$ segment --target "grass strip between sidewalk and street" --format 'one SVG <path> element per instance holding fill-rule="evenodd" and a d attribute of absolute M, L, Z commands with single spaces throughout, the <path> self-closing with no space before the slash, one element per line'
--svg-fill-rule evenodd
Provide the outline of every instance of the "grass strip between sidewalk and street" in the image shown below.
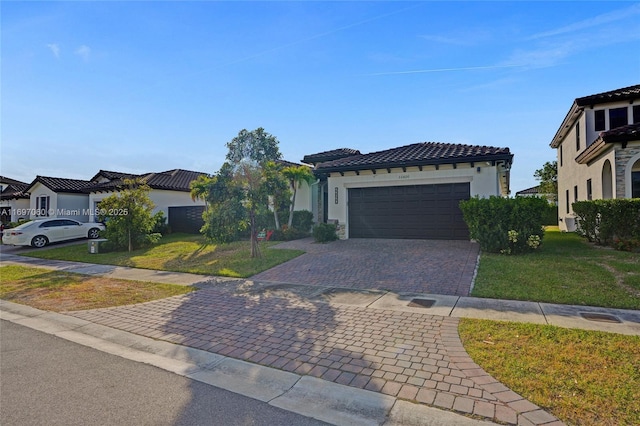
<path fill-rule="evenodd" d="M 59 312 L 102 308 L 146 302 L 177 295 L 185 294 L 195 290 L 191 287 L 178 285 L 106 278 L 41 268 L 37 268 L 18 265 L 0 266 L 0 299 L 30 306 L 38 309 Z"/>
<path fill-rule="evenodd" d="M 251 258 L 250 241 L 239 241 L 227 244 L 207 244 L 203 236 L 187 234 L 170 234 L 165 236 L 155 245 L 130 252 L 123 251 L 99 253 L 88 253 L 87 243 L 32 251 L 22 254 L 31 257 L 101 264 L 188 273 L 246 278 L 285 262 L 304 253 L 302 250 L 274 249 L 269 248 L 279 242 L 260 242 L 262 258 Z"/>
<path fill-rule="evenodd" d="M 561 233 L 557 227 L 549 227 L 545 232 L 542 246 L 536 251 L 528 254 L 512 256 L 482 252 L 474 287 L 471 296 L 504 299 L 628 309 L 640 309 L 640 253 L 623 252 L 590 244 L 575 233 Z"/>
<path fill-rule="evenodd" d="M 469 319 L 461 319 L 459 327 L 460 336 L 465 348 L 473 360 L 496 379 L 517 393 L 551 413 L 569 425 L 593 426 L 598 425 L 622 426 L 640 425 L 640 336 L 629 336 L 603 332 L 561 328 L 556 326 Z"/>

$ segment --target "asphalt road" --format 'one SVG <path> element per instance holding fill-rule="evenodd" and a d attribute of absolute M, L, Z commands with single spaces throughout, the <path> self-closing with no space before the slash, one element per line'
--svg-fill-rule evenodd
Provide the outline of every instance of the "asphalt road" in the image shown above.
<path fill-rule="evenodd" d="M 240 395 L 176 375 L 158 368 L 117 357 L 6 321 L 0 321 L 0 422 L 3 426 L 56 425 L 287 425 L 325 425 L 326 423 L 298 415 Z"/>

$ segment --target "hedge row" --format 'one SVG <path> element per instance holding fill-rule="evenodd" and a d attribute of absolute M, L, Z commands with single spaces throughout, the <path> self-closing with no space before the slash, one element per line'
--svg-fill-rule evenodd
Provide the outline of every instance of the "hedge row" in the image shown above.
<path fill-rule="evenodd" d="M 508 254 L 515 254 L 527 252 L 536 249 L 540 244 L 544 235 L 544 226 L 545 216 L 549 210 L 549 204 L 545 199 L 534 197 L 526 197 L 506 198 L 493 196 L 489 198 L 482 198 L 476 197 L 460 202 L 460 207 L 465 221 L 469 229 L 471 238 L 478 242 L 482 250 L 489 252 Z"/>
<path fill-rule="evenodd" d="M 572 204 L 576 216 L 577 232 L 592 242 L 603 245 L 611 246 L 618 249 L 632 251 L 640 249 L 640 199 L 610 199 L 606 200 L 579 201 Z"/>

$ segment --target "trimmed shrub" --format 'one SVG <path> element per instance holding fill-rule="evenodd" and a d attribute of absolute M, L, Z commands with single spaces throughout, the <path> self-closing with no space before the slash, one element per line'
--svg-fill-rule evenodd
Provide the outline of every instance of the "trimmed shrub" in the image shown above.
<path fill-rule="evenodd" d="M 576 215 L 577 233 L 597 244 L 610 246 L 620 250 L 635 251 L 640 247 L 640 199 L 609 199 L 605 200 L 581 201 L 571 204 Z"/>
<path fill-rule="evenodd" d="M 544 234 L 543 221 L 549 204 L 546 200 L 535 197 L 527 197 L 505 198 L 494 196 L 487 198 L 476 197 L 461 201 L 460 206 L 465 221 L 469 229 L 471 238 L 478 242 L 482 250 L 489 252 L 508 254 L 515 254 L 524 253 L 538 248 L 542 241 Z"/>
<path fill-rule="evenodd" d="M 313 213 L 307 210 L 293 211 L 292 229 L 293 228 L 308 234 L 310 232 L 313 225 Z M 281 223 L 286 224 L 288 221 L 289 215 L 289 211 L 283 211 L 280 215 L 280 219 Z"/>
<path fill-rule="evenodd" d="M 336 230 L 336 225 L 332 224 L 323 223 L 319 223 L 313 227 L 312 233 L 315 241 L 321 243 L 323 243 L 337 240 L 338 238 Z"/>
<path fill-rule="evenodd" d="M 298 229 L 294 228 L 289 228 L 283 224 L 282 229 L 274 230 L 270 240 L 281 241 L 289 241 L 304 238 L 309 236 L 309 232 L 304 232 Z"/>

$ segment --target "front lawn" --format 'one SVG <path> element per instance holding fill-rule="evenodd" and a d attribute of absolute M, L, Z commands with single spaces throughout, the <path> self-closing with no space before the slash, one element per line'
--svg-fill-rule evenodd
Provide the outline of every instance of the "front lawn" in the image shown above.
<path fill-rule="evenodd" d="M 27 252 L 23 255 L 40 258 L 63 260 L 160 270 L 222 276 L 239 277 L 248 277 L 283 263 L 304 253 L 299 250 L 270 249 L 277 242 L 261 242 L 262 258 L 254 259 L 250 257 L 250 243 L 246 241 L 235 242 L 230 244 L 208 245 L 202 236 L 186 234 L 171 234 L 163 237 L 159 243 L 151 247 L 136 250 L 132 252 L 113 252 L 92 254 L 88 253 L 87 244 L 82 244 Z"/>
<path fill-rule="evenodd" d="M 478 297 L 505 299 L 629 309 L 640 309 L 640 254 L 620 251 L 591 245 L 574 233 L 560 233 L 557 227 L 546 230 L 542 246 L 535 252 L 529 254 L 513 256 L 488 253 L 482 253 L 474 288 L 471 295 Z"/>
<path fill-rule="evenodd" d="M 640 425 L 640 336 L 629 336 L 603 332 L 561 328 L 553 326 L 467 319 L 461 319 L 459 327 L 460 336 L 466 350 L 474 361 L 495 378 L 515 392 L 553 414 L 567 424 L 588 426 L 593 425 Z"/>
<path fill-rule="evenodd" d="M 140 303 L 187 293 L 193 291 L 192 287 L 169 284 L 103 278 L 47 269 L 13 265 L 0 267 L 0 298 L 12 302 L 28 305 L 39 309 L 59 312 L 68 311 L 101 308 Z"/>

